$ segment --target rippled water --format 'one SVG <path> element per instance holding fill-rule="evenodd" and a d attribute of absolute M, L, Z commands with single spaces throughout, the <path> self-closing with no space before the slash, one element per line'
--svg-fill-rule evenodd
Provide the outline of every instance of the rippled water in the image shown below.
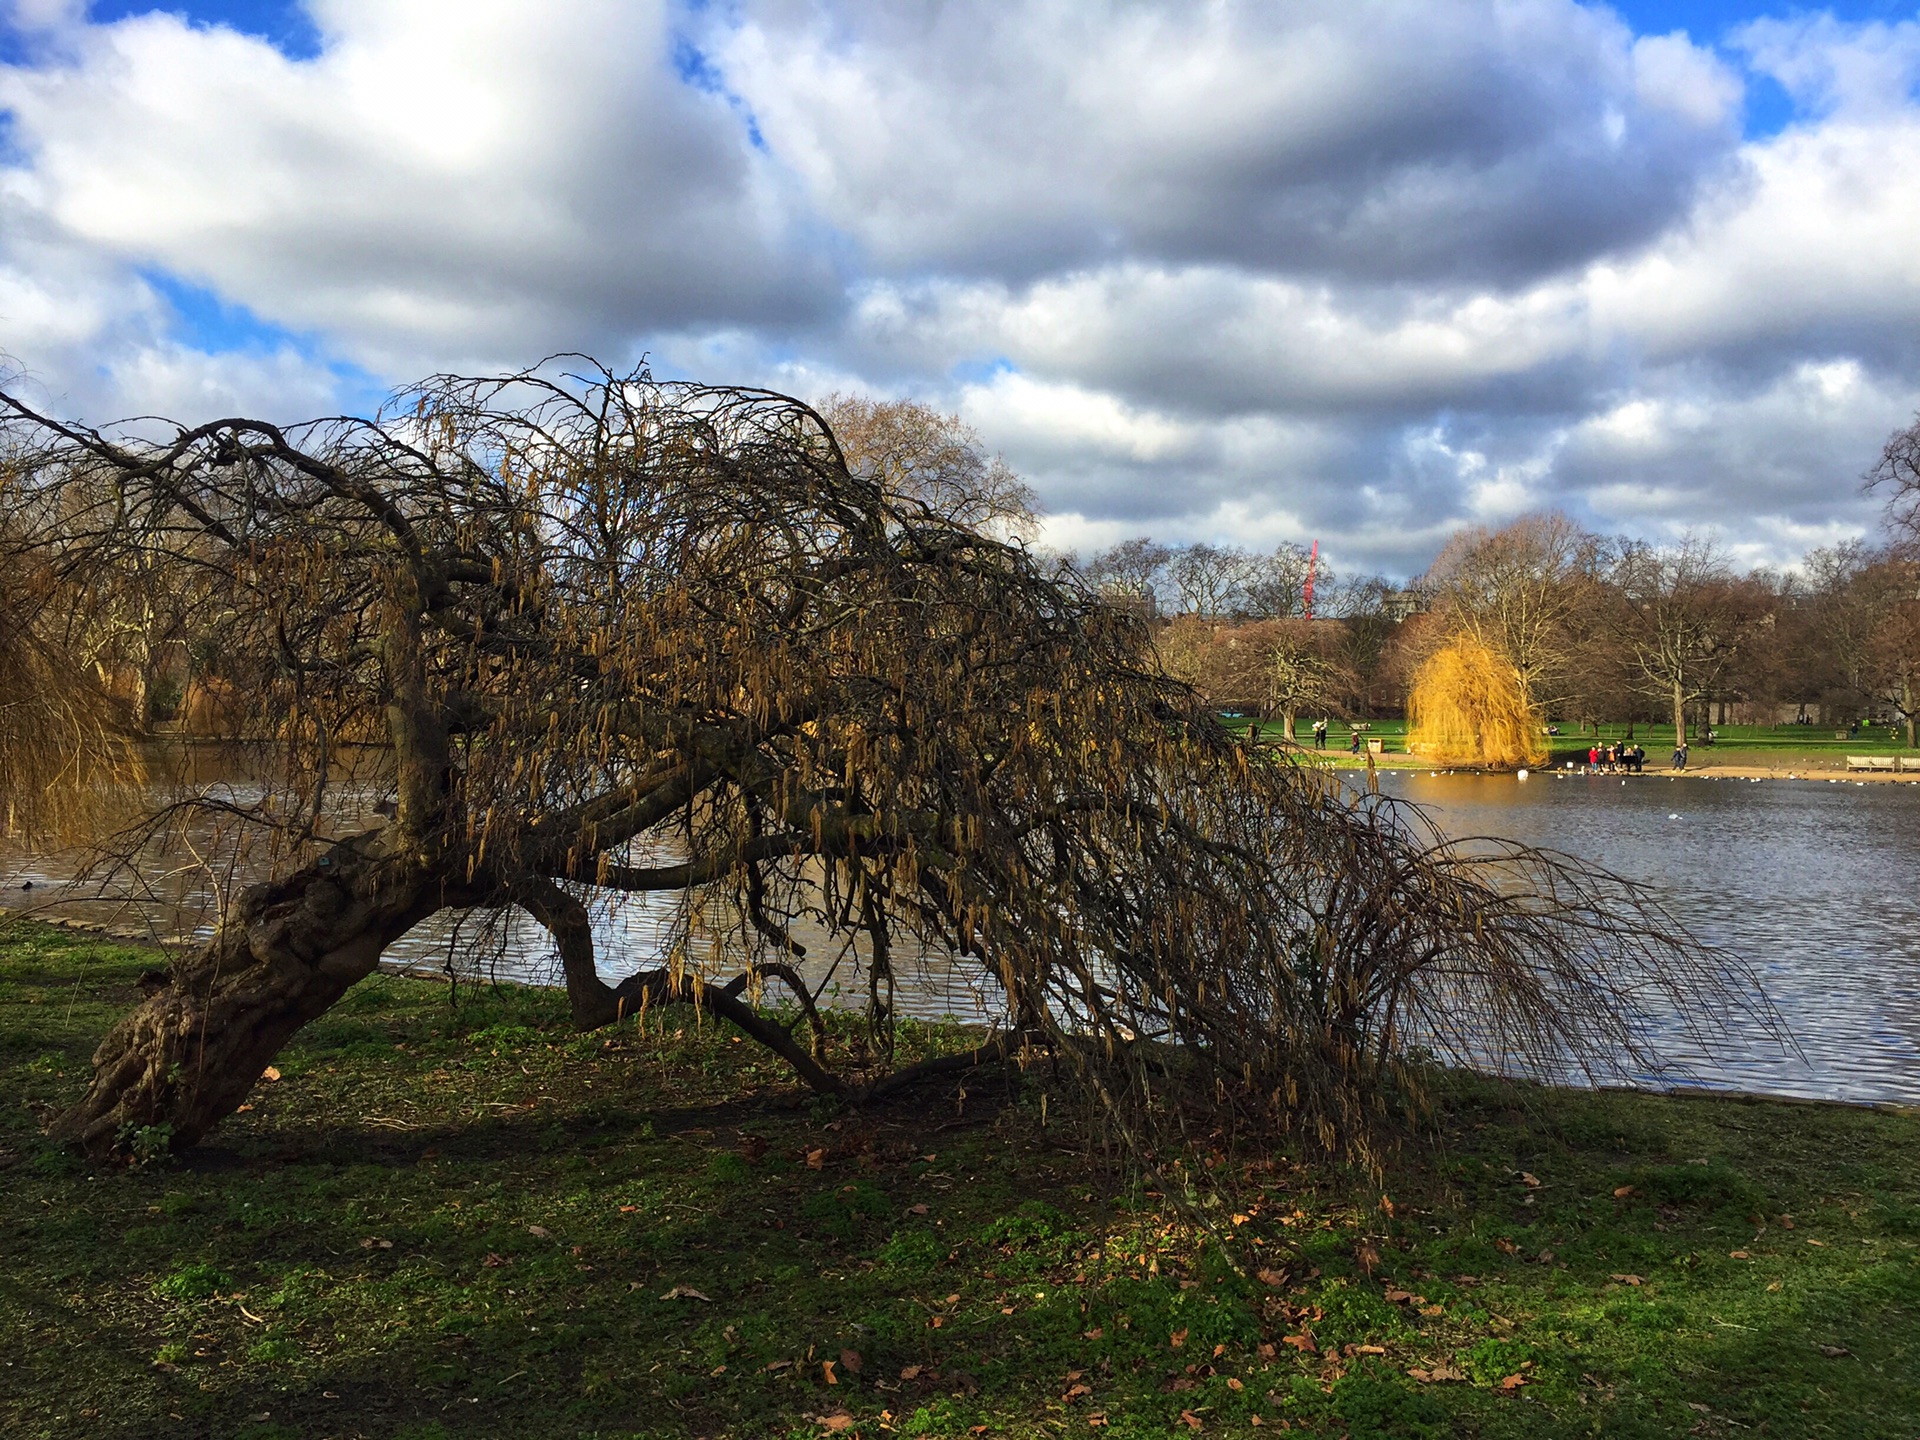
<path fill-rule="evenodd" d="M 1697 936 L 1735 952 L 1754 966 L 1802 1053 L 1785 1050 L 1756 1023 L 1737 1023 L 1727 1043 L 1709 1052 L 1677 1053 L 1700 1083 L 1815 1098 L 1920 1101 L 1920 786 L 1837 783 L 1537 775 L 1528 779 L 1382 771 L 1383 791 L 1427 806 L 1444 831 L 1456 836 L 1491 835 L 1559 849 L 1646 884 Z M 394 966 L 475 971 L 477 953 L 499 977 L 553 983 L 558 964 L 544 931 L 524 916 L 443 912 L 404 937 L 387 955 Z M 680 915 L 670 897 L 644 897 L 597 909 L 595 930 L 601 971 L 611 982 L 654 962 L 689 932 L 697 952 L 716 938 Z M 919 1017 L 975 1019 L 993 1013 L 993 1001 L 939 956 L 897 955 L 900 1010 Z M 139 918 L 122 904 L 84 901 L 53 887 L 71 871 L 55 861 L 0 853 L 0 904 L 57 899 L 56 913 L 124 926 Z M 840 957 L 818 932 L 798 930 L 811 952 L 802 969 L 828 1003 L 859 999 L 858 954 Z M 211 921 L 203 886 L 185 873 L 160 887 L 176 903 L 144 912 L 156 935 L 204 933 Z M 498 927 L 484 946 L 474 942 L 488 924 Z M 38 893 L 18 889 L 31 878 Z"/>
<path fill-rule="evenodd" d="M 1535 775 L 1530 780 L 1382 771 L 1382 791 L 1426 805 L 1447 833 L 1496 835 L 1564 851 L 1646 884 L 1694 933 L 1739 955 L 1753 966 L 1804 1055 L 1785 1053 L 1755 1025 L 1736 1026 L 1731 1042 L 1714 1054 L 1686 1056 L 1704 1083 L 1817 1098 L 1920 1101 L 1920 786 L 1814 781 L 1764 781 Z"/>

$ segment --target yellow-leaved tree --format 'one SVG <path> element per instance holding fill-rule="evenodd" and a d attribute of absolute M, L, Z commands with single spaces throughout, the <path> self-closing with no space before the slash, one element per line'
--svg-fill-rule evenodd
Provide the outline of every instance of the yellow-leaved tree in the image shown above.
<path fill-rule="evenodd" d="M 1524 684 L 1514 665 L 1470 634 L 1458 634 L 1420 665 L 1408 699 L 1409 751 L 1437 763 L 1504 769 L 1539 764 L 1546 759 L 1541 720 L 1527 700 Z"/>

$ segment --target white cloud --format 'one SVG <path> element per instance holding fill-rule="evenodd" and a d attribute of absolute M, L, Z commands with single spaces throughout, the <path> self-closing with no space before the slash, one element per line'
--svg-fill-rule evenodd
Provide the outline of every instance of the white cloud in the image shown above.
<path fill-rule="evenodd" d="M 791 243 L 777 176 L 755 156 L 728 101 L 677 78 L 665 0 L 633 5 L 594 0 L 553 8 L 471 0 L 454 19 L 433 0 L 331 0 L 318 11 L 326 46 L 315 60 L 292 61 L 263 41 L 158 13 L 69 33 L 67 61 L 1 71 L 0 92 L 22 160 L 10 181 L 78 242 L 202 282 L 283 325 L 324 332 L 360 360 L 390 368 L 460 356 L 524 359 L 531 348 L 617 344 L 647 328 L 800 317 L 834 301 L 831 266 Z"/>
<path fill-rule="evenodd" d="M 345 361 L 389 382 L 448 367 L 522 362 L 556 347 L 653 356 L 663 370 L 820 393 L 867 388 L 958 408 L 1041 487 L 1055 536 L 1322 540 L 1342 568 L 1419 569 L 1447 526 L 1556 503 L 1610 528 L 1717 529 L 1741 553 L 1783 559 L 1792 544 L 1872 520 L 1851 482 L 1920 398 L 1920 25 L 1848 26 L 1820 16 L 1746 26 L 1725 58 L 1676 35 L 1635 36 L 1609 12 L 1557 0 L 1464 0 L 1461 4 L 915 0 L 741 0 L 735 5 L 312 0 L 319 53 L 295 60 L 254 38 L 160 13 L 98 26 L 66 0 L 14 0 L 6 16 L 29 58 L 0 68 L 8 141 L 0 167 L 0 342 L 65 409 L 326 409 Z M 209 355 L 170 303 L 174 279 L 200 286 L 269 327 Z M 1803 108 L 1780 135 L 1740 142 L 1744 81 L 1733 62 L 1783 83 Z"/>
<path fill-rule="evenodd" d="M 1333 5 L 1045 3 L 951 0 L 883 6 L 748 4 L 744 23 L 718 28 L 711 44 L 777 155 L 803 178 L 810 195 L 886 274 L 930 269 L 1016 279 L 1123 256 L 1175 264 L 1223 263 L 1262 271 L 1382 278 L 1473 276 L 1509 282 L 1647 238 L 1682 210 L 1694 183 L 1731 146 L 1740 84 L 1719 62 L 1677 36 L 1640 47 L 1608 16 L 1556 0 L 1416 6 L 1372 0 Z"/>

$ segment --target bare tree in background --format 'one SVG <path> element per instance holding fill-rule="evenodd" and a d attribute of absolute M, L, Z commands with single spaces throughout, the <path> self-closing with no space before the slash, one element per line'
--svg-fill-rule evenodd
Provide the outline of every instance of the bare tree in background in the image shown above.
<path fill-rule="evenodd" d="M 819 403 L 819 413 L 839 440 L 848 465 L 855 474 L 878 483 L 887 494 L 917 501 L 944 520 L 1010 538 L 1031 539 L 1038 529 L 1035 492 L 996 454 L 989 454 L 977 433 L 959 417 L 911 400 L 886 400 L 836 393 Z"/>
<path fill-rule="evenodd" d="M 1253 569 L 1253 558 L 1237 547 L 1196 543 L 1175 549 L 1167 565 L 1167 574 L 1176 591 L 1182 612 L 1206 620 L 1225 620 L 1244 607 L 1245 587 Z"/>
<path fill-rule="evenodd" d="M 1237 628 L 1233 635 L 1236 668 L 1246 675 L 1247 693 L 1258 698 L 1264 713 L 1281 717 L 1284 739 L 1296 741 L 1296 719 L 1303 711 L 1337 712 L 1351 701 L 1358 680 L 1344 653 L 1345 628 L 1336 622 L 1295 619 L 1258 621 Z"/>
<path fill-rule="evenodd" d="M 1528 705 L 1540 714 L 1564 697 L 1584 612 L 1599 608 L 1594 584 L 1603 553 L 1602 543 L 1561 514 L 1525 515 L 1498 530 L 1464 529 L 1450 538 L 1421 581 L 1433 597 L 1435 623 L 1431 631 L 1438 639 L 1464 632 L 1514 665 Z"/>
<path fill-rule="evenodd" d="M 1158 586 L 1164 582 L 1167 567 L 1175 551 L 1146 537 L 1136 537 L 1121 542 L 1092 556 L 1081 569 L 1085 581 L 1097 592 L 1108 597 L 1134 602 L 1137 608 L 1144 608 L 1150 613 L 1158 607 Z"/>
<path fill-rule="evenodd" d="M 1720 690 L 1724 678 L 1745 644 L 1770 615 L 1770 598 L 1758 587 L 1736 579 L 1710 543 L 1691 538 L 1667 548 L 1628 544 L 1614 567 L 1616 591 L 1628 608 L 1628 648 L 1643 691 L 1669 706 L 1677 738 L 1685 736 L 1688 709 Z"/>
<path fill-rule="evenodd" d="M 1916 585 L 1915 566 L 1910 562 L 1899 564 L 1907 580 L 1902 592 L 1887 601 L 1867 647 L 1865 672 L 1875 697 L 1886 705 L 1906 732 L 1906 744 L 1910 749 L 1920 742 L 1920 656 L 1920 585 Z"/>
<path fill-rule="evenodd" d="M 1316 592 L 1321 599 L 1315 610 L 1322 615 L 1337 613 L 1331 603 L 1338 594 L 1338 578 L 1324 561 L 1316 565 L 1309 549 L 1295 542 L 1283 542 L 1267 555 L 1251 557 L 1247 565 L 1247 578 L 1242 586 L 1246 613 L 1254 619 L 1287 619 L 1306 615 L 1306 582 L 1310 570 L 1314 571 Z"/>
<path fill-rule="evenodd" d="M 1654 1064 L 1643 1037 L 1674 1011 L 1705 1025 L 1752 999 L 1730 961 L 1693 945 L 1623 883 L 1534 851 L 1453 847 L 1407 812 L 1237 746 L 1193 693 L 1148 664 L 1142 624 L 1027 554 L 849 466 L 833 433 L 808 405 L 760 390 L 662 384 L 574 359 L 511 376 L 426 381 L 377 418 L 100 431 L 59 422 L 10 399 L 17 557 L 82 566 L 121 543 L 128 514 L 217 581 L 227 676 L 249 700 L 232 722 L 270 760 L 257 801 L 203 800 L 273 838 L 271 875 L 230 897 L 216 932 L 102 1040 L 89 1089 L 55 1132 L 97 1154 L 162 1137 L 184 1148 L 235 1108 L 287 1038 L 340 999 L 405 931 L 445 907 L 520 907 L 553 935 L 575 1024 L 598 1028 L 662 1004 L 699 1005 L 777 1053 L 812 1087 L 856 1103 L 918 1078 L 1040 1050 L 1121 1133 L 1177 1143 L 1185 1107 L 1363 1153 L 1393 1093 L 1417 1082 L 1426 1056 L 1613 1074 Z M 984 1042 L 905 1070 L 890 1070 L 894 985 L 916 947 L 998 988 L 1000 1021 Z M 663 891 L 726 923 L 724 942 L 634 958 L 618 984 L 601 979 L 590 899 Z M 799 975 L 802 920 L 840 944 L 863 938 L 869 1068 L 832 1057 Z M 343 773 L 392 797 L 390 822 L 340 824 Z M 788 1021 L 760 1004 L 780 987 L 800 1006 Z M 84 607 L 84 585 L 52 596 Z"/>

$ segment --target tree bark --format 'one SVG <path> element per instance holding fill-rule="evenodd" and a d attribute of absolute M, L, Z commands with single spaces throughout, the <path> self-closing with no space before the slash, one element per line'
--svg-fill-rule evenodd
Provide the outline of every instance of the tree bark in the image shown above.
<path fill-rule="evenodd" d="M 1672 686 L 1672 700 L 1675 735 L 1674 749 L 1679 749 L 1686 740 L 1686 717 L 1684 691 L 1676 680 Z"/>
<path fill-rule="evenodd" d="M 372 972 L 386 947 L 424 917 L 458 900 L 407 861 L 364 852 L 349 840 L 285 881 L 251 887 L 202 949 L 173 963 L 167 984 L 110 1029 L 93 1056 L 94 1078 L 85 1097 L 56 1120 L 52 1135 L 99 1157 L 126 1151 L 138 1144 L 184 1149 L 194 1144 L 241 1104 L 272 1058 L 296 1031 L 331 1007 L 352 985 Z"/>

